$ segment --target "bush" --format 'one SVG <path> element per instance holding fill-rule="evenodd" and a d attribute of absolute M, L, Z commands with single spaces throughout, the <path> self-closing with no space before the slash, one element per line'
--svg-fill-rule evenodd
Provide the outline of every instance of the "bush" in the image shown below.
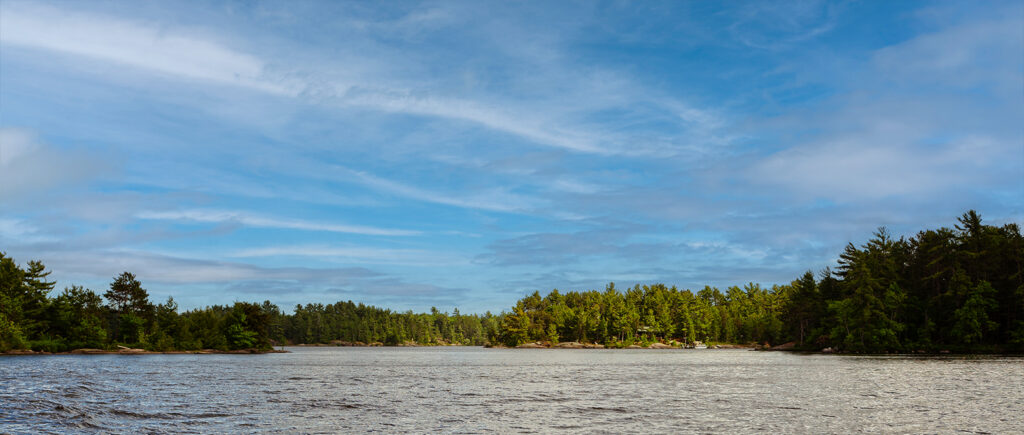
<path fill-rule="evenodd" d="M 29 342 L 29 348 L 34 351 L 50 352 L 53 353 L 69 350 L 67 342 L 62 339 L 42 339 Z"/>
<path fill-rule="evenodd" d="M 22 331 L 2 313 L 0 313 L 0 352 L 18 349 L 23 349 L 26 347 L 24 337 Z"/>

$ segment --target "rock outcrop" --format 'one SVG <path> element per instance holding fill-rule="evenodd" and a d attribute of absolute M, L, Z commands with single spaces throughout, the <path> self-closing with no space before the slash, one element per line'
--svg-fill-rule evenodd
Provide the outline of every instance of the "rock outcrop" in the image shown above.
<path fill-rule="evenodd" d="M 579 342 L 561 342 L 553 347 L 560 348 L 580 349 L 585 347 L 585 345 Z"/>
<path fill-rule="evenodd" d="M 535 348 L 546 348 L 547 346 L 540 342 L 534 342 L 530 343 L 524 343 L 517 346 L 515 347 L 520 349 Z"/>

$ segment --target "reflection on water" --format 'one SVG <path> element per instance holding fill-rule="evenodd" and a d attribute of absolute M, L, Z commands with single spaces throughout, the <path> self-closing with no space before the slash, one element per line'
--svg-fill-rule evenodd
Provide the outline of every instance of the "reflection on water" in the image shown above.
<path fill-rule="evenodd" d="M 507 350 L 472 348 L 291 348 L 292 353 L 259 355 L 79 355 L 0 357 L 0 433 L 94 430 L 109 432 L 288 432 L 331 433 L 349 431 L 424 432 L 597 432 L 851 432 L 976 432 L 1007 433 L 1024 431 L 1024 359 L 1001 357 L 955 358 L 855 357 L 720 350 Z"/>

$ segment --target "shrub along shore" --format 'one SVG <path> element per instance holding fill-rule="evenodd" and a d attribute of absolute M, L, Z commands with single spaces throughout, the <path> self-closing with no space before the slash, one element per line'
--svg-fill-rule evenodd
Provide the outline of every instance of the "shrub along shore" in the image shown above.
<path fill-rule="evenodd" d="M 913 237 L 895 239 L 882 227 L 863 245 L 848 244 L 835 267 L 805 274 L 788 284 L 765 287 L 752 283 L 723 290 L 707 286 L 697 291 L 656 284 L 619 289 L 612 282 L 602 291 L 531 293 L 502 313 L 467 314 L 441 312 L 434 307 L 429 313 L 400 312 L 351 302 L 297 305 L 289 315 L 270 302 L 236 302 L 180 312 L 173 298 L 154 304 L 136 276 L 126 271 L 113 279 L 104 294 L 73 285 L 53 296 L 56 283 L 47 279 L 50 273 L 39 260 L 22 265 L 0 252 L 0 353 L 60 352 L 137 354 L 155 352 L 226 353 L 265 353 L 280 345 L 378 345 L 397 346 L 484 345 L 494 347 L 615 348 L 678 348 L 702 342 L 713 348 L 743 346 L 791 350 L 860 353 L 968 353 L 1014 353 L 1024 351 L 1024 242 L 1017 224 L 985 225 L 974 210 L 961 215 L 954 227 L 921 231 Z"/>

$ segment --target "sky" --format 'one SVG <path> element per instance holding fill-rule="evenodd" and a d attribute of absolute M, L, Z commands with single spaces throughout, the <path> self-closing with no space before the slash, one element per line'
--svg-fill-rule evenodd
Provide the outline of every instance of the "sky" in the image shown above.
<path fill-rule="evenodd" d="M 956 216 L 975 208 L 988 224 L 1024 223 L 1024 10 L 1021 2 L 548 2 L 132 1 L 56 2 L 0 0 L 0 250 L 20 263 L 43 260 L 60 288 L 77 283 L 102 293 L 116 274 L 133 271 L 157 303 L 172 295 L 183 309 L 242 301 L 271 301 L 283 307 L 350 300 L 401 310 L 501 311 L 532 291 L 597 289 L 659 283 L 697 290 L 706 285 L 781 284 L 833 264 L 846 243 L 863 244 L 880 225 L 899 237 L 955 223 Z"/>

